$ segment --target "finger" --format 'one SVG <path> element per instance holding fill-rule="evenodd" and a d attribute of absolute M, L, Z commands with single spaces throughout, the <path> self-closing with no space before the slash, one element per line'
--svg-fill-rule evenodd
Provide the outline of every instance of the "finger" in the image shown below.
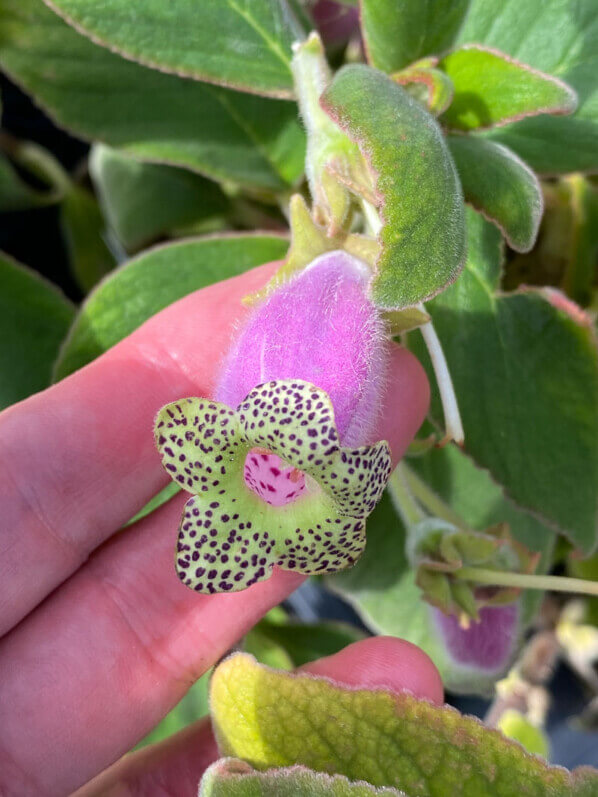
<path fill-rule="evenodd" d="M 65 793 L 83 783 L 135 745 L 183 695 L 191 683 L 231 647 L 270 607 L 278 603 L 303 580 L 288 572 L 276 571 L 272 578 L 244 592 L 211 597 L 199 595 L 184 587 L 173 572 L 174 542 L 183 500 L 180 496 L 98 550 L 76 574 L 0 643 L 0 727 L 5 728 L 0 744 L 18 772 L 27 773 L 41 794 Z M 379 437 L 388 439 L 396 456 L 403 452 L 422 421 L 427 408 L 428 387 L 420 365 L 408 352 L 396 349 Z M 35 724 L 14 721 L 24 716 L 35 716 Z"/>
<path fill-rule="evenodd" d="M 197 785 L 205 769 L 218 758 L 218 750 L 207 717 L 163 742 L 146 748 L 122 759 L 72 797 L 126 797 L 130 795 L 154 793 L 158 785 L 167 793 L 175 793 L 181 797 L 193 797 L 197 792 Z M 389 637 L 377 637 L 354 643 L 336 654 L 306 665 L 300 671 L 329 678 L 337 683 L 358 688 L 383 689 L 395 693 L 407 691 L 418 697 L 441 705 L 443 701 L 443 688 L 439 673 L 429 657 L 417 647 L 403 640 Z"/>
<path fill-rule="evenodd" d="M 346 647 L 338 653 L 306 665 L 302 670 L 318 676 L 328 677 L 347 686 L 374 689 L 383 688 L 393 692 L 408 691 L 416 697 L 428 700 L 441 705 L 444 699 L 442 680 L 437 669 L 430 658 L 418 647 L 407 641 L 392 637 L 380 636 L 354 643 Z M 374 660 L 375 667 L 371 668 Z"/>
<path fill-rule="evenodd" d="M 163 404 L 188 395 L 211 395 L 219 363 L 230 342 L 234 325 L 245 311 L 240 299 L 263 285 L 277 264 L 270 264 L 196 292 L 165 309 L 100 358 L 62 382 L 0 414 L 0 523 L 3 531 L 0 552 L 0 634 L 8 630 L 56 586 L 79 567 L 91 551 L 128 520 L 168 482 L 155 450 L 152 433 L 155 414 Z"/>

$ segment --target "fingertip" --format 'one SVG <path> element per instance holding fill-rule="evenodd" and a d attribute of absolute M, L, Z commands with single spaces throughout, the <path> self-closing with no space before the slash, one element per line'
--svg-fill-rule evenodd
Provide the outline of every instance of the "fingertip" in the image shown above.
<path fill-rule="evenodd" d="M 440 705 L 444 702 L 443 687 L 439 672 L 428 655 L 419 648 L 406 640 L 385 636 L 379 636 L 366 639 L 351 644 L 335 654 L 311 663 L 301 669 L 305 672 L 319 676 L 324 676 L 347 686 L 371 689 L 384 689 L 395 693 L 408 692 L 421 699 L 425 699 Z"/>
<path fill-rule="evenodd" d="M 430 386 L 425 370 L 416 357 L 409 350 L 392 343 L 388 375 L 387 387 L 384 397 L 377 438 L 387 440 L 390 446 L 394 464 L 396 464 L 404 454 L 425 418 L 428 411 L 430 400 Z"/>

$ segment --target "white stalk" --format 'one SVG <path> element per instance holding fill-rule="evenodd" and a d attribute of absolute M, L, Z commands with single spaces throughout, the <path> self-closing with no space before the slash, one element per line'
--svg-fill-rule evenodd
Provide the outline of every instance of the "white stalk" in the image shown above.
<path fill-rule="evenodd" d="M 448 367 L 441 344 L 433 325 L 432 320 L 421 326 L 420 329 L 430 356 L 440 394 L 444 414 L 446 434 L 444 441 L 445 443 L 453 440 L 461 446 L 464 441 L 464 432 L 452 379 Z M 423 304 L 419 304 L 418 309 L 425 311 Z"/>
<path fill-rule="evenodd" d="M 361 204 L 366 223 L 369 231 L 373 237 L 377 238 L 382 227 L 382 223 L 375 207 L 370 202 L 365 199 L 361 199 Z"/>

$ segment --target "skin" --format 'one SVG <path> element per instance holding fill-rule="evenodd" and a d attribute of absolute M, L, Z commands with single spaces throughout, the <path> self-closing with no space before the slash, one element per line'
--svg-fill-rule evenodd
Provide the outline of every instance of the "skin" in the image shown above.
<path fill-rule="evenodd" d="M 270 579 L 241 593 L 212 596 L 197 595 L 180 583 L 173 570 L 174 544 L 184 497 L 179 496 L 124 532 L 115 533 L 168 481 L 153 445 L 153 419 L 161 405 L 185 396 L 210 396 L 218 374 L 218 366 L 244 313 L 241 298 L 263 286 L 278 264 L 269 264 L 195 293 L 168 307 L 103 356 L 70 377 L 0 414 L 0 665 L 0 793 L 8 795 L 63 795 L 85 784 L 130 750 L 181 698 L 195 680 L 230 649 L 269 609 L 279 603 L 303 581 L 297 574 L 276 570 Z M 208 725 L 201 721 L 159 746 L 122 759 L 81 794 L 195 794 L 201 772 L 217 755 Z M 310 665 L 310 670 L 346 683 L 404 689 L 436 701 L 443 700 L 439 676 L 426 655 L 404 641 L 382 638 L 355 644 L 335 656 Z M 395 462 L 401 457 L 426 414 L 430 391 L 422 368 L 409 352 L 395 347 L 378 437 L 389 441 Z"/>

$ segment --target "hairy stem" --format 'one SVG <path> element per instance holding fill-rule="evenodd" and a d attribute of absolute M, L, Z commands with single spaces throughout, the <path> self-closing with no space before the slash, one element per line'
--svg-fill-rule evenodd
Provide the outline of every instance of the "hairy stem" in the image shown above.
<path fill-rule="evenodd" d="M 401 471 L 406 484 L 412 495 L 427 511 L 430 515 L 443 519 L 457 527 L 468 532 L 470 528 L 458 514 L 430 488 L 428 484 L 417 475 L 408 465 L 403 462 L 398 467 Z"/>
<path fill-rule="evenodd" d="M 446 435 L 445 442 L 452 440 L 459 444 L 464 443 L 464 432 L 452 380 L 440 341 L 434 328 L 432 320 L 420 327 L 421 332 L 429 353 L 439 389 L 445 420 Z M 424 306 L 419 304 L 419 309 L 425 312 Z"/>
<path fill-rule="evenodd" d="M 400 464 L 395 470 L 391 476 L 388 483 L 388 489 L 395 507 L 399 513 L 407 531 L 413 526 L 427 517 L 413 496 L 407 482 Z"/>
<path fill-rule="evenodd" d="M 499 571 L 467 566 L 457 571 L 452 575 L 457 579 L 495 586 L 499 586 L 583 594 L 598 596 L 598 582 L 588 581 L 583 579 L 546 575 L 534 575 L 503 571 Z"/>

